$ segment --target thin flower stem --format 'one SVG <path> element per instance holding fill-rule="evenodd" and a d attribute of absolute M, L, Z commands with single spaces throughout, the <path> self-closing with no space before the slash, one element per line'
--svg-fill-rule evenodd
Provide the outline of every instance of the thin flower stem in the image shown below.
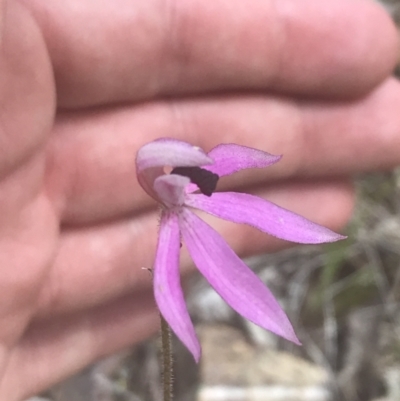
<path fill-rule="evenodd" d="M 163 395 L 163 401 L 173 401 L 173 359 L 172 340 L 171 331 L 170 327 L 166 321 L 160 313 L 161 331 L 161 341 L 160 358 L 162 370 L 161 375 L 162 379 Z M 143 267 L 142 269 L 147 270 L 153 278 L 153 269 Z"/>
<path fill-rule="evenodd" d="M 161 327 L 161 360 L 162 372 L 163 394 L 163 401 L 173 401 L 173 362 L 172 345 L 171 330 L 168 324 L 160 313 Z"/>

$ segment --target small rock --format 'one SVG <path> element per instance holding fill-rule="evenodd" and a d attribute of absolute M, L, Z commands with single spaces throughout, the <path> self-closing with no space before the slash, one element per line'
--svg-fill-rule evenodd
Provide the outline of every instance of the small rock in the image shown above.
<path fill-rule="evenodd" d="M 329 397 L 329 392 L 327 388 L 328 378 L 327 372 L 308 361 L 288 353 L 250 344 L 241 332 L 231 327 L 220 325 L 208 325 L 197 328 L 201 340 L 203 352 L 201 370 L 202 381 L 203 385 L 199 397 L 199 401 L 221 401 L 225 400 L 250 401 L 262 400 L 267 401 L 277 400 L 294 401 L 327 401 Z"/>

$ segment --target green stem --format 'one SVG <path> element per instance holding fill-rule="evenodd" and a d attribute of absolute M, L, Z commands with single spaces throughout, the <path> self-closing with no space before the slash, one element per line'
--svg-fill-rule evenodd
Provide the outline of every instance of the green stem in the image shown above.
<path fill-rule="evenodd" d="M 168 324 L 165 320 L 160 313 L 161 327 L 161 358 L 162 372 L 163 394 L 163 401 L 173 401 L 173 362 L 172 347 L 171 332 L 170 328 Z"/>

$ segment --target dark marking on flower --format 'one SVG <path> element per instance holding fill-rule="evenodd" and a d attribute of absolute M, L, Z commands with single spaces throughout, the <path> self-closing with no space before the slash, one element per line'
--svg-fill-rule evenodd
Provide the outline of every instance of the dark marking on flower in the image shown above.
<path fill-rule="evenodd" d="M 196 166 L 197 167 L 175 167 L 171 172 L 171 174 L 175 174 L 183 176 L 188 177 L 192 183 L 196 184 L 201 192 L 202 193 L 207 196 L 211 196 L 214 191 L 215 191 L 219 177 L 218 175 L 209 171 Z"/>

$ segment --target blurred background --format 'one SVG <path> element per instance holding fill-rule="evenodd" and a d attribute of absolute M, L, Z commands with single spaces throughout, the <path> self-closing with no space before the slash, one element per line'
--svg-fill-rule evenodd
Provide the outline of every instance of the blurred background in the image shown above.
<path fill-rule="evenodd" d="M 188 302 L 203 348 L 203 356 L 200 364 L 196 365 L 191 356 L 178 341 L 174 341 L 175 356 L 174 401 L 368 401 L 400 401 L 400 168 L 390 173 L 357 177 L 358 202 L 352 221 L 347 229 L 348 239 L 328 246 L 304 246 L 274 254 L 260 256 L 246 260 L 277 296 L 292 321 L 303 347 L 294 346 L 242 319 L 228 307 L 200 276 L 194 276 L 189 284 Z M 154 338 L 136 347 L 101 361 L 38 397 L 33 397 L 28 401 L 162 401 L 158 358 L 159 340 Z M 398 24 L 400 23 L 400 0 L 385 0 L 384 4 Z"/>

